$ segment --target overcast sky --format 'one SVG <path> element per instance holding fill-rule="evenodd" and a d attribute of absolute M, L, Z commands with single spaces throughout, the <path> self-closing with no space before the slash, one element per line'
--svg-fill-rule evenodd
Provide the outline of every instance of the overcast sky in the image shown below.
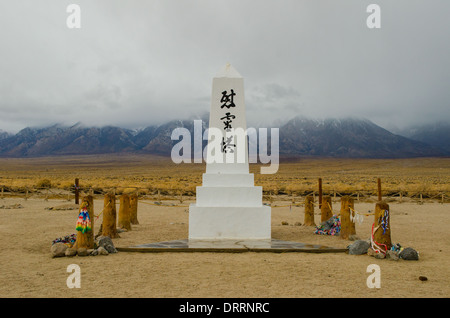
<path fill-rule="evenodd" d="M 44 126 L 56 123 L 69 125 L 80 122 L 90 126 L 115 125 L 130 128 L 143 127 L 172 119 L 183 119 L 209 112 L 212 78 L 228 61 L 244 77 L 248 122 L 253 125 L 288 119 L 298 115 L 317 117 L 355 116 L 367 118 L 386 128 L 450 119 L 450 1 L 444 0 L 191 0 L 0 0 L 0 130 L 15 132 L 27 126 Z M 81 6 L 81 29 L 68 29 L 66 7 L 73 2 Z M 366 6 L 376 2 L 381 8 L 381 29 L 368 29 Z"/>

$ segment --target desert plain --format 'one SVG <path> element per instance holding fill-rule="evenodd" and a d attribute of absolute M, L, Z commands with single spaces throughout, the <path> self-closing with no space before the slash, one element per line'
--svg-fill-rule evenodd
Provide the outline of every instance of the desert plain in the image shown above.
<path fill-rule="evenodd" d="M 0 201 L 0 298 L 102 297 L 175 298 L 205 297 L 232 298 L 377 297 L 427 297 L 446 298 L 450 296 L 450 237 L 447 232 L 450 221 L 450 206 L 447 197 L 426 198 L 422 201 L 405 196 L 402 200 L 386 197 L 390 207 L 392 242 L 419 251 L 419 261 L 377 259 L 367 255 L 350 255 L 346 253 L 289 253 L 247 252 L 243 253 L 179 252 L 150 253 L 122 252 L 107 255 L 51 258 L 50 247 L 54 239 L 74 233 L 78 210 L 51 210 L 47 208 L 73 203 L 69 182 L 79 176 L 81 185 L 88 184 L 95 189 L 94 214 L 99 215 L 103 208 L 102 192 L 114 187 L 118 194 L 133 187 L 139 187 L 138 225 L 113 240 L 116 247 L 126 247 L 155 242 L 184 239 L 188 237 L 188 205 L 196 200 L 187 190 L 182 192 L 182 201 L 177 197 L 180 189 L 200 185 L 204 166 L 163 164 L 155 158 L 133 157 L 119 157 L 87 157 L 16 159 L 0 159 L 0 184 L 13 192 L 5 191 Z M 311 159 L 282 163 L 277 175 L 259 175 L 255 166 L 255 184 L 265 186 L 265 202 L 272 205 L 272 238 L 276 239 L 344 248 L 353 243 L 340 237 L 314 234 L 314 227 L 299 225 L 304 221 L 303 189 L 314 190 L 318 176 L 324 179 L 324 191 L 345 191 L 344 187 L 370 190 L 376 188 L 376 177 L 382 177 L 384 188 L 388 191 L 448 191 L 450 172 L 450 158 L 357 160 Z M 81 272 L 81 288 L 68 288 L 66 282 L 69 275 L 66 268 L 71 264 L 79 264 Z M 369 288 L 366 283 L 369 275 L 366 268 L 373 263 L 380 266 L 381 288 Z M 355 202 L 355 210 L 365 214 L 375 209 L 376 197 L 362 197 Z M 373 216 L 365 216 L 362 224 L 356 223 L 356 235 L 362 239 L 370 238 Z M 29 197 L 25 198 L 20 188 L 34 188 L 43 179 L 51 180 L 51 193 L 29 191 Z M 338 213 L 340 206 L 339 195 L 333 199 L 333 212 Z M 102 219 L 102 215 L 93 221 L 95 234 Z M 315 223 L 320 223 L 320 209 L 315 208 Z M 50 195 L 65 192 L 60 197 Z M 161 188 L 159 199 L 156 190 Z M 162 204 L 154 204 L 158 198 Z M 428 280 L 419 280 L 422 275 Z"/>

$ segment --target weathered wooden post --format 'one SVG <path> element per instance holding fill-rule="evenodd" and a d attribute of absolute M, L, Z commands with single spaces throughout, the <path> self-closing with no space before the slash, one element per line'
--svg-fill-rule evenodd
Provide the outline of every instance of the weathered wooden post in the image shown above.
<path fill-rule="evenodd" d="M 73 247 L 74 249 L 83 248 L 90 249 L 94 248 L 94 205 L 92 196 L 88 195 L 88 196 L 83 197 L 81 202 L 79 211 L 80 211 L 79 217 L 77 221 L 77 236 L 76 241 Z M 90 225 L 90 229 L 85 227 L 86 225 L 81 224 L 83 216 L 82 212 L 88 213 L 84 217 L 86 223 L 89 218 Z"/>
<path fill-rule="evenodd" d="M 122 194 L 120 197 L 120 203 L 118 221 L 118 227 L 121 228 L 125 229 L 129 231 L 132 230 L 131 225 L 131 214 L 130 197 L 126 194 Z"/>
<path fill-rule="evenodd" d="M 112 192 L 105 195 L 104 202 L 103 216 L 102 229 L 102 236 L 108 236 L 111 238 L 116 238 L 120 237 L 117 232 L 116 225 L 116 211 L 115 196 Z"/>
<path fill-rule="evenodd" d="M 322 178 L 319 178 L 318 181 L 318 187 L 319 203 L 319 209 L 321 208 L 322 204 Z"/>
<path fill-rule="evenodd" d="M 321 222 L 323 222 L 329 219 L 333 216 L 332 207 L 332 201 L 330 196 L 326 195 L 322 198 L 321 217 Z"/>
<path fill-rule="evenodd" d="M 388 250 L 392 247 L 391 239 L 390 222 L 390 217 L 389 206 L 385 201 L 381 201 L 376 203 L 375 210 L 375 215 L 373 227 L 373 241 L 386 252 Z"/>
<path fill-rule="evenodd" d="M 134 193 L 130 195 L 130 220 L 131 224 L 135 224 L 133 225 L 139 224 L 138 217 L 137 219 L 138 205 L 138 194 L 136 193 Z"/>
<path fill-rule="evenodd" d="M 4 199 L 4 188 L 2 185 L 1 194 L 1 199 Z"/>
<path fill-rule="evenodd" d="M 28 195 L 29 191 L 27 187 L 26 189 L 25 200 L 29 199 L 28 198 Z"/>
<path fill-rule="evenodd" d="M 342 197 L 341 198 L 341 208 L 340 212 L 341 224 L 341 228 L 339 236 L 343 239 L 347 239 L 352 235 L 356 235 L 355 224 L 351 219 L 351 215 L 353 216 L 354 203 L 354 199 L 352 197 L 348 196 L 344 196 Z"/>
<path fill-rule="evenodd" d="M 79 204 L 79 179 L 77 178 L 75 178 L 75 204 Z"/>
<path fill-rule="evenodd" d="M 311 195 L 309 195 L 305 197 L 305 208 L 304 225 L 307 226 L 314 226 L 316 225 L 314 221 L 314 197 Z"/>
<path fill-rule="evenodd" d="M 377 187 L 378 197 L 378 201 L 382 201 L 382 195 L 381 184 L 381 180 L 379 177 L 377 180 Z"/>

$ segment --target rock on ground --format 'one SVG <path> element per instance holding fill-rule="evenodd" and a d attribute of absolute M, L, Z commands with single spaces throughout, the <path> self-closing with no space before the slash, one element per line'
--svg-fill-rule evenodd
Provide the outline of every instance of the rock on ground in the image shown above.
<path fill-rule="evenodd" d="M 89 254 L 88 255 L 88 250 L 85 248 L 78 248 L 77 251 L 77 255 L 80 256 L 88 256 Z"/>
<path fill-rule="evenodd" d="M 397 251 L 389 250 L 386 255 L 386 259 L 394 260 L 395 261 L 399 260 L 399 253 Z"/>
<path fill-rule="evenodd" d="M 402 250 L 399 255 L 400 258 L 406 260 L 417 260 L 419 259 L 419 255 L 417 251 L 410 247 L 409 247 Z"/>
<path fill-rule="evenodd" d="M 113 243 L 111 238 L 107 236 L 101 236 L 97 238 L 97 243 L 99 247 L 103 247 L 108 253 L 117 253 L 117 251 Z"/>
<path fill-rule="evenodd" d="M 384 259 L 386 257 L 383 253 L 379 253 L 375 252 L 371 247 L 367 250 L 367 255 L 372 256 L 375 258 L 380 259 Z"/>
<path fill-rule="evenodd" d="M 107 255 L 109 254 L 107 250 L 106 249 L 102 247 L 98 247 L 97 251 L 96 249 L 98 255 Z"/>
<path fill-rule="evenodd" d="M 65 252 L 68 247 L 63 243 L 59 242 L 52 245 L 50 250 L 52 254 L 52 257 L 63 257 L 65 256 Z"/>
<path fill-rule="evenodd" d="M 367 254 L 368 250 L 370 246 L 370 243 L 366 241 L 362 240 L 357 240 L 352 244 L 348 246 L 349 252 L 349 254 L 354 255 L 358 255 Z"/>
<path fill-rule="evenodd" d="M 65 252 L 65 256 L 72 257 L 72 256 L 76 256 L 77 252 L 78 251 L 74 248 L 67 248 Z"/>

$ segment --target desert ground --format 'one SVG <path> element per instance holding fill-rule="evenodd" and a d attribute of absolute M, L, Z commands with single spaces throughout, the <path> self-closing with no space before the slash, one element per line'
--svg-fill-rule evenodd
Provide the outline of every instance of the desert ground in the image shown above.
<path fill-rule="evenodd" d="M 448 232 L 450 213 L 448 204 L 431 203 L 420 205 L 416 203 L 390 203 L 392 242 L 416 249 L 420 257 L 418 261 L 376 259 L 367 255 L 351 255 L 344 253 L 259 253 L 255 252 L 237 253 L 140 253 L 120 252 L 103 256 L 97 256 L 52 258 L 50 252 L 51 242 L 56 238 L 74 233 L 75 224 L 78 210 L 49 210 L 44 208 L 67 204 L 67 201 L 54 200 L 6 198 L 0 201 L 0 206 L 19 204 L 24 208 L 12 209 L 0 209 L 0 297 L 142 297 L 159 298 L 216 297 L 220 298 L 243 297 L 269 298 L 342 297 L 450 297 L 450 239 Z M 116 247 L 126 247 L 148 243 L 188 238 L 188 208 L 173 206 L 156 206 L 140 201 L 138 209 L 139 225 L 133 225 L 132 231 L 120 233 L 121 237 L 113 240 Z M 294 225 L 304 219 L 303 207 L 275 207 L 286 203 L 274 201 L 272 211 L 272 237 L 277 239 L 337 247 L 345 247 L 353 242 L 337 237 L 313 234 L 314 227 Z M 81 288 L 69 289 L 65 283 L 68 277 L 67 266 L 71 264 L 79 264 L 81 271 Z M 366 271 L 369 264 L 379 264 L 381 271 L 381 288 L 369 289 L 366 282 L 369 275 Z M 369 238 L 372 216 L 366 216 L 363 223 L 355 225 L 357 234 L 362 239 Z M 367 212 L 374 209 L 374 203 L 360 203 L 355 205 L 356 211 Z M 103 209 L 103 200 L 95 200 L 95 215 Z M 318 208 L 315 216 L 316 224 L 321 220 Z M 427 276 L 427 281 L 420 281 L 418 276 Z M 100 218 L 95 226 L 94 231 L 98 229 Z"/>
<path fill-rule="evenodd" d="M 45 200 L 43 196 L 33 195 L 26 199 L 22 196 L 6 195 L 0 200 L 0 298 L 103 297 L 185 298 L 190 297 L 246 298 L 361 297 L 427 297 L 446 298 L 450 296 L 450 237 L 447 232 L 450 221 L 450 206 L 448 201 L 427 200 L 421 205 L 416 199 L 390 200 L 392 242 L 416 249 L 420 257 L 418 261 L 376 259 L 367 255 L 350 255 L 346 253 L 260 253 L 256 252 L 234 253 L 140 253 L 122 252 L 101 256 L 51 258 L 50 247 L 54 239 L 74 233 L 78 210 L 50 210 L 46 208 L 74 203 L 62 197 Z M 31 185 L 44 178 L 50 179 L 53 185 L 78 177 L 94 186 L 101 186 L 102 180 L 110 182 L 108 186 L 126 187 L 135 186 L 130 180 L 135 180 L 158 187 L 158 180 L 164 183 L 167 178 L 190 179 L 179 173 L 183 167 L 171 168 L 128 163 L 116 159 L 111 163 L 103 158 L 103 164 L 84 159 L 62 158 L 50 163 L 43 158 L 22 160 L 1 159 L 1 185 L 20 187 L 27 183 Z M 441 159 L 374 161 L 361 161 L 359 166 L 353 161 L 330 161 L 311 162 L 281 164 L 279 175 L 267 176 L 270 180 L 289 186 L 294 177 L 302 187 L 313 185 L 318 176 L 330 181 L 337 176 L 345 176 L 336 183 L 367 182 L 372 186 L 375 176 L 380 176 L 390 184 L 404 186 L 410 185 L 418 188 L 424 185 L 445 190 L 450 176 L 450 159 Z M 166 199 L 160 206 L 154 204 L 155 199 L 150 191 L 139 200 L 138 215 L 139 224 L 113 240 L 116 247 L 126 247 L 155 242 L 183 239 L 188 237 L 188 204 L 195 202 L 195 196 L 185 197 L 183 201 Z M 272 238 L 276 239 L 344 248 L 353 242 L 336 236 L 316 235 L 313 227 L 297 225 L 304 221 L 304 209 L 298 196 L 293 206 L 289 195 L 272 194 Z M 79 264 L 81 271 L 81 288 L 67 288 L 66 281 L 69 275 L 66 268 L 71 264 Z M 381 271 L 381 288 L 368 288 L 366 282 L 369 275 L 366 268 L 371 264 L 379 264 Z M 369 239 L 374 216 L 365 216 L 363 224 L 356 224 L 356 235 L 362 239 Z M 364 214 L 375 209 L 375 200 L 355 201 L 355 210 Z M 98 215 L 103 209 L 102 194 L 96 194 L 94 204 L 94 214 Z M 204 168 L 197 166 L 185 174 L 200 179 Z M 333 211 L 339 211 L 340 202 L 338 196 L 333 202 Z M 320 223 L 320 210 L 316 206 L 315 223 Z M 102 220 L 102 216 L 94 222 L 95 234 Z M 263 183 L 264 175 L 257 175 L 254 183 Z M 419 280 L 419 276 L 427 277 L 426 281 Z"/>

